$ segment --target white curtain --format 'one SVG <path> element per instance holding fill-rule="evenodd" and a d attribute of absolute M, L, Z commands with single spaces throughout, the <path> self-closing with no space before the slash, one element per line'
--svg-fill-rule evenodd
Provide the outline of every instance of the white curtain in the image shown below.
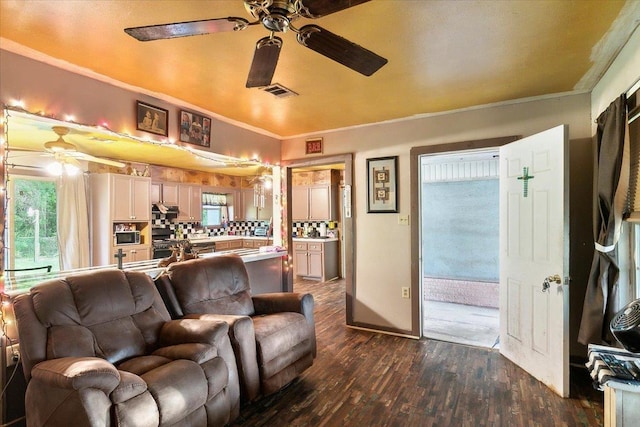
<path fill-rule="evenodd" d="M 66 270 L 90 266 L 89 225 L 85 178 L 83 174 L 75 176 L 68 176 L 64 173 L 58 180 L 57 188 L 58 208 L 57 216 L 58 226 L 58 242 L 60 257 L 60 270 Z"/>

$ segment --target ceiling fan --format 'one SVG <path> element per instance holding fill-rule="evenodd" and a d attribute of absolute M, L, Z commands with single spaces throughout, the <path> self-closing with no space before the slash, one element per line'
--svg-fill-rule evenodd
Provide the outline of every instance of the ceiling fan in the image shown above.
<path fill-rule="evenodd" d="M 229 31 L 241 31 L 252 25 L 262 24 L 271 34 L 259 40 L 256 45 L 253 59 L 246 84 L 247 88 L 270 86 L 274 74 L 283 42 L 275 33 L 283 33 L 289 30 L 295 32 L 298 43 L 312 50 L 366 76 L 370 76 L 387 63 L 386 59 L 352 42 L 317 25 L 311 24 L 299 28 L 293 27 L 292 22 L 301 17 L 314 19 L 352 7 L 371 0 L 244 0 L 244 5 L 248 13 L 258 21 L 250 22 L 245 18 L 231 17 L 172 23 L 128 28 L 123 31 L 140 41 L 147 41 L 208 34 Z"/>
<path fill-rule="evenodd" d="M 90 161 L 120 168 L 125 167 L 124 163 L 103 158 L 96 157 L 86 153 L 80 152 L 75 145 L 64 140 L 63 136 L 67 135 L 70 131 L 69 127 L 61 126 L 53 126 L 52 129 L 58 136 L 58 140 L 49 141 L 44 143 L 45 155 L 53 157 L 55 162 L 45 168 L 55 175 L 60 175 L 63 169 L 69 173 L 74 174 L 81 170 L 79 160 Z M 33 149 L 26 149 L 10 147 L 9 150 L 12 158 L 18 158 L 10 152 L 33 152 Z M 40 166 L 18 165 L 12 166 L 33 167 L 42 167 Z"/>
<path fill-rule="evenodd" d="M 124 163 L 103 158 L 93 156 L 89 154 L 78 151 L 76 146 L 64 140 L 63 137 L 69 133 L 70 129 L 64 126 L 53 126 L 52 129 L 58 136 L 58 140 L 45 142 L 44 145 L 45 150 L 50 153 L 58 160 L 74 159 L 75 160 L 84 160 L 96 163 L 99 163 L 120 168 L 125 166 Z"/>

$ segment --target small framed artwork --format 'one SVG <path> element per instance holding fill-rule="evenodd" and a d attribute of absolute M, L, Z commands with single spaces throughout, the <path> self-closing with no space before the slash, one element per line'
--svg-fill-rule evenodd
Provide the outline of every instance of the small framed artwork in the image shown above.
<path fill-rule="evenodd" d="M 398 213 L 397 167 L 398 163 L 398 156 L 367 159 L 367 213 Z"/>
<path fill-rule="evenodd" d="M 211 127 L 212 122 L 211 118 L 195 113 L 183 110 L 180 110 L 180 141 L 205 147 L 210 147 Z"/>
<path fill-rule="evenodd" d="M 313 139 L 308 139 L 304 142 L 306 142 L 306 154 L 321 154 L 323 151 L 323 138 L 311 138 Z"/>
<path fill-rule="evenodd" d="M 137 101 L 136 106 L 136 129 L 155 134 L 164 136 L 168 136 L 168 110 L 148 104 L 141 101 Z"/>

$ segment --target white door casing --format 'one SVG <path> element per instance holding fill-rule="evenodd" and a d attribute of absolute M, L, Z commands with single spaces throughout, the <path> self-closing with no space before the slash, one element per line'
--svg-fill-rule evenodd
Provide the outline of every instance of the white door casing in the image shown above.
<path fill-rule="evenodd" d="M 569 395 L 569 320 L 568 257 L 569 247 L 568 212 L 568 129 L 565 124 L 500 147 L 500 352 L 564 398 Z M 549 287 L 543 291 L 544 280 L 558 274 L 558 281 L 546 280 Z"/>

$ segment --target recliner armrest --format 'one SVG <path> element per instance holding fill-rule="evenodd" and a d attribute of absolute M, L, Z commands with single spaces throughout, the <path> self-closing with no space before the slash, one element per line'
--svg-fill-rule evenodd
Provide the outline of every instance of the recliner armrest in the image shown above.
<path fill-rule="evenodd" d="M 227 336 L 228 330 L 228 326 L 226 322 L 219 320 L 189 319 L 167 321 L 162 327 L 160 334 L 160 345 L 164 347 L 173 345 L 193 343 L 215 344 L 222 338 Z"/>
<path fill-rule="evenodd" d="M 66 357 L 54 359 L 46 360 L 35 365 L 31 372 L 31 378 L 36 379 L 57 388 L 79 390 L 87 388 L 93 388 L 101 390 L 108 395 L 117 387 L 120 382 L 120 374 L 116 367 L 104 359 L 93 357 Z"/>
<path fill-rule="evenodd" d="M 252 296 L 255 312 L 256 315 L 280 313 L 281 312 L 296 312 L 305 315 L 306 318 L 309 313 L 311 319 L 313 319 L 313 308 L 314 304 L 313 295 L 306 293 L 302 293 L 283 292 L 279 293 L 269 293 Z"/>
<path fill-rule="evenodd" d="M 312 332 L 311 337 L 312 342 L 312 353 L 314 358 L 317 353 L 317 348 L 315 332 L 314 307 L 314 299 L 312 294 L 304 293 L 298 293 L 284 292 L 282 293 L 269 293 L 252 296 L 255 311 L 255 315 L 273 314 L 283 312 L 294 312 L 303 314 Z"/>

